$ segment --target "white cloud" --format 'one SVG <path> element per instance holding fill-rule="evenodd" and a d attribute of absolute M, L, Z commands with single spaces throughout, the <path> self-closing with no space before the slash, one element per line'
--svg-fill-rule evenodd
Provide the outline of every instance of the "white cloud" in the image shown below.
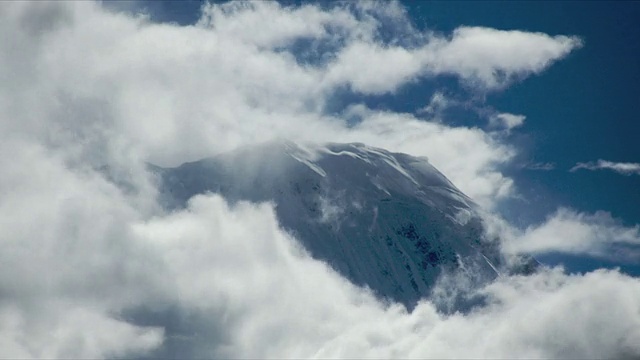
<path fill-rule="evenodd" d="M 355 10 L 348 7 L 323 10 L 313 6 L 291 9 L 272 3 L 237 3 L 207 6 L 200 25 L 185 27 L 169 24 L 156 24 L 119 13 L 109 13 L 92 3 L 58 3 L 50 5 L 44 21 L 28 21 L 42 8 L 28 3 L 3 4 L 2 31 L 18 35 L 2 39 L 1 71 L 5 86 L 0 89 L 1 99 L 6 105 L 0 109 L 4 134 L 34 136 L 52 146 L 64 149 L 68 156 L 100 166 L 113 160 L 134 162 L 141 159 L 162 165 L 175 165 L 253 143 L 279 138 L 310 141 L 365 141 L 381 147 L 427 157 L 466 193 L 478 201 L 489 204 L 511 192 L 511 180 L 500 174 L 499 167 L 511 159 L 513 150 L 479 129 L 438 125 L 406 115 L 379 113 L 353 128 L 342 119 L 322 113 L 324 106 L 339 84 L 346 81 L 368 93 L 390 90 L 410 80 L 411 74 L 397 76 L 421 56 L 415 49 L 380 45 L 376 38 L 378 23 L 375 14 L 384 13 L 385 6 L 364 6 Z M 336 60 L 314 64 L 299 63 L 287 45 L 296 40 L 310 38 L 328 42 L 327 52 L 316 56 Z M 236 29 L 252 19 L 264 17 L 288 19 L 263 29 L 259 38 Z M 384 19 L 391 21 L 405 15 L 393 4 Z M 385 66 L 386 56 L 409 62 L 406 67 Z M 367 68 L 357 61 L 340 62 L 349 56 L 367 55 Z M 333 76 L 342 65 L 354 68 L 342 78 Z M 460 154 L 472 156 L 476 160 L 464 162 Z M 375 76 L 365 77 L 361 72 L 372 70 Z M 371 67 L 377 63 L 384 68 L 379 71 Z M 414 37 L 426 36 L 415 32 Z"/>
<path fill-rule="evenodd" d="M 479 27 L 461 27 L 456 29 L 450 39 L 431 34 L 425 36 L 425 42 L 421 47 L 408 49 L 401 47 L 368 42 L 355 41 L 346 47 L 338 54 L 335 62 L 330 64 L 327 79 L 330 84 L 349 84 L 353 90 L 367 94 L 378 94 L 395 91 L 400 85 L 416 80 L 423 76 L 433 76 L 443 74 L 455 75 L 474 88 L 492 90 L 503 88 L 512 82 L 540 72 L 556 61 L 582 45 L 581 40 L 575 37 L 559 36 L 552 37 L 542 33 L 530 33 L 518 31 L 504 31 Z"/>
<path fill-rule="evenodd" d="M 360 107 L 358 111 L 363 120 L 347 133 L 338 135 L 336 139 L 340 141 L 359 141 L 393 151 L 428 157 L 430 162 L 452 180 L 457 187 L 483 205 L 490 207 L 501 199 L 513 194 L 513 180 L 502 175 L 499 170 L 500 165 L 508 162 L 516 154 L 514 149 L 499 142 L 478 128 L 452 127 L 437 123 L 422 121 L 410 115 L 379 111 L 372 111 Z"/>
<path fill-rule="evenodd" d="M 524 115 L 518 115 L 507 113 L 500 113 L 494 115 L 489 118 L 489 126 L 496 128 L 503 128 L 508 131 L 514 128 L 519 127 L 523 125 L 526 118 Z"/>
<path fill-rule="evenodd" d="M 278 231 L 273 214 L 268 207 L 245 204 L 230 210 L 219 198 L 195 198 L 187 212 L 156 219 L 137 228 L 138 235 L 161 247 L 182 305 L 200 310 L 209 321 L 209 328 L 189 339 L 197 356 L 204 356 L 198 351 L 210 351 L 221 357 L 403 357 L 493 357 L 552 358 L 613 357 L 637 353 L 640 349 L 637 344 L 640 328 L 637 312 L 640 290 L 640 281 L 614 272 L 602 271 L 580 276 L 567 276 L 559 270 L 546 271 L 531 277 L 508 277 L 480 291 L 488 297 L 489 305 L 468 314 L 443 315 L 437 312 L 431 303 L 423 302 L 410 314 L 397 305 L 388 306 L 379 303 L 367 293 L 349 284 L 324 265 L 295 250 L 289 238 Z M 207 341 L 208 336 L 222 328 L 227 336 L 222 343 Z M 598 311 L 605 304 L 617 307 L 615 312 Z M 603 334 L 603 327 L 611 330 Z"/>
<path fill-rule="evenodd" d="M 289 251 L 287 240 L 278 233 L 272 216 L 265 207 L 258 209 L 245 205 L 233 210 L 231 218 L 219 199 L 200 198 L 194 201 L 189 214 L 177 214 L 169 220 L 159 219 L 143 227 L 141 231 L 153 242 L 159 241 L 182 254 L 166 260 L 176 273 L 184 275 L 184 300 L 216 304 L 215 299 L 224 299 L 235 306 L 226 309 L 227 316 L 237 321 L 225 324 L 225 328 L 231 335 L 223 354 L 242 357 L 287 356 L 349 357 L 354 356 L 397 357 L 464 357 L 468 356 L 499 357 L 607 357 L 637 350 L 638 317 L 627 317 L 637 311 L 638 281 L 613 272 L 600 272 L 586 275 L 569 277 L 558 271 L 544 272 L 531 278 L 517 277 L 504 279 L 483 290 L 489 297 L 492 305 L 465 316 L 460 314 L 445 316 L 438 314 L 430 303 L 422 303 L 411 315 L 396 307 L 387 308 L 374 301 L 366 294 L 346 283 L 322 265 Z M 199 288 L 192 274 L 203 273 L 201 266 L 213 268 L 203 282 L 217 286 Z M 596 310 L 614 299 L 620 299 L 619 310 L 612 314 Z M 188 250 L 209 248 L 195 257 Z M 601 326 L 614 330 L 602 337 Z M 635 330 L 628 332 L 619 324 L 626 324 Z M 216 243 L 205 247 L 208 239 L 216 239 Z M 567 331 L 580 322 L 579 331 Z M 229 236 L 206 236 L 226 232 Z M 240 284 L 256 284 L 248 289 Z M 576 308 L 576 301 L 584 305 Z M 173 253 L 165 249 L 162 254 Z"/>
<path fill-rule="evenodd" d="M 598 160 L 597 162 L 577 163 L 574 167 L 570 169 L 571 173 L 577 171 L 581 169 L 590 170 L 609 170 L 625 175 L 640 175 L 640 163 L 626 163 L 614 162 L 603 160 Z"/>
<path fill-rule="evenodd" d="M 477 357 L 566 358 L 635 356 L 639 353 L 640 319 L 636 316 L 640 297 L 640 281 L 612 271 L 601 271 L 581 276 L 567 276 L 559 270 L 545 271 L 530 277 L 507 277 L 479 291 L 488 298 L 488 304 L 467 314 L 442 315 L 426 300 L 410 314 L 399 305 L 380 303 L 365 291 L 350 284 L 322 263 L 311 259 L 297 247 L 290 237 L 279 230 L 271 206 L 241 203 L 231 208 L 218 196 L 199 196 L 192 200 L 187 210 L 144 220 L 118 221 L 112 227 L 129 229 L 127 239 L 116 246 L 101 248 L 100 243 L 75 234 L 72 228 L 56 237 L 55 241 L 86 242 L 84 251 L 71 251 L 61 259 L 50 253 L 21 253 L 14 261 L 29 264 L 36 260 L 56 261 L 74 264 L 77 270 L 97 263 L 91 254 L 98 254 L 103 265 L 75 278 L 51 273 L 48 286 L 26 281 L 15 285 L 39 296 L 2 308 L 6 314 L 1 337 L 22 357 L 129 356 L 137 350 L 158 345 L 158 330 L 146 330 L 135 323 L 145 311 L 152 312 L 154 326 L 167 328 L 164 346 L 155 356 L 170 356 L 181 350 L 180 357 L 377 357 Z M 71 297 L 65 307 L 46 307 L 29 314 L 29 302 L 37 308 L 66 295 Z M 60 335 L 46 341 L 38 335 L 41 331 Z M 178 312 L 180 327 L 172 325 L 171 311 Z M 103 294 L 92 294 L 101 278 L 110 280 L 98 286 Z M 40 243 L 37 237 L 24 238 L 31 246 Z M 28 320 L 15 320 L 18 308 L 22 317 L 29 316 Z M 112 272 L 127 263 L 125 272 Z M 47 316 L 59 317 L 59 321 L 47 321 Z M 614 311 L 599 311 L 604 305 Z M 122 253 L 136 256 L 122 259 Z M 81 218 L 74 226 L 83 226 Z M 91 333 L 103 337 L 94 340 Z"/>
<path fill-rule="evenodd" d="M 534 33 L 519 31 L 508 31 L 479 27 L 461 27 L 455 30 L 450 40 L 439 39 L 431 45 L 432 53 L 427 56 L 430 61 L 428 66 L 434 73 L 448 73 L 456 75 L 478 86 L 489 89 L 502 87 L 509 84 L 513 80 L 537 73 L 543 70 L 553 62 L 565 56 L 571 51 L 582 46 L 581 40 L 575 37 L 561 36 L 552 36 L 542 33 Z"/>
<path fill-rule="evenodd" d="M 355 42 L 347 47 L 338 54 L 335 63 L 330 66 L 327 75 L 328 84 L 349 84 L 354 91 L 366 94 L 381 94 L 395 91 L 399 86 L 416 79 L 422 69 L 421 58 L 414 52 L 401 47 L 386 47 L 375 44 L 359 42 Z"/>
<path fill-rule="evenodd" d="M 158 327 L 136 326 L 114 316 L 118 311 L 151 295 L 153 286 L 145 281 L 153 270 L 153 262 L 146 262 L 144 249 L 133 247 L 126 226 L 127 222 L 135 221 L 146 211 L 134 195 L 127 199 L 115 186 L 93 172 L 78 168 L 72 172 L 60 156 L 40 146 L 19 141 L 7 141 L 0 144 L 0 165 L 3 169 L 0 185 L 0 228 L 2 232 L 0 262 L 0 291 L 3 295 L 0 304 L 0 340 L 2 357 L 32 357 L 49 358 L 60 357 L 89 358 L 132 355 L 149 351 L 162 343 L 163 329 Z"/>
<path fill-rule="evenodd" d="M 557 212 L 549 216 L 545 222 L 539 225 L 529 227 L 521 234 L 506 236 L 510 239 L 505 246 L 509 252 L 536 254 L 541 253 L 559 252 L 573 254 L 579 254 L 611 259 L 620 262 L 627 262 L 636 263 L 640 261 L 640 229 L 639 225 L 631 226 L 625 226 L 605 212 L 597 212 L 593 214 L 585 214 L 561 207 Z"/>
<path fill-rule="evenodd" d="M 431 117 L 435 117 L 437 119 L 441 116 L 443 111 L 453 105 L 457 105 L 456 101 L 451 99 L 446 96 L 441 92 L 435 92 L 432 96 L 427 106 L 423 107 L 424 108 L 418 110 L 418 113 L 423 113 Z"/>

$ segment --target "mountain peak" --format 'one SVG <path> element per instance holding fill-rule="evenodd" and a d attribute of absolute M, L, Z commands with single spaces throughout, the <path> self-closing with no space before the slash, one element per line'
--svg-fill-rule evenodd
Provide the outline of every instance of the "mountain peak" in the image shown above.
<path fill-rule="evenodd" d="M 367 286 L 380 296 L 399 301 L 412 308 L 420 298 L 428 295 L 442 271 L 469 271 L 475 277 L 486 280 L 495 278 L 502 262 L 497 244 L 484 240 L 482 223 L 476 212 L 476 205 L 425 159 L 396 153 L 358 143 L 299 144 L 288 141 L 275 141 L 223 154 L 161 171 L 162 191 L 168 207 L 182 207 L 194 195 L 206 192 L 219 193 L 229 201 L 273 202 L 280 225 L 295 236 L 313 257 L 328 262 L 333 268 L 358 285 Z"/>

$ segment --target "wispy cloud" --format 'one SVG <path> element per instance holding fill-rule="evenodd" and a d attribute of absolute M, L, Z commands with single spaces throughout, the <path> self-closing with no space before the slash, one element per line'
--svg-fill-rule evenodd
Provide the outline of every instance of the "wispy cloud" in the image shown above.
<path fill-rule="evenodd" d="M 548 171 L 553 170 L 556 168 L 556 164 L 549 162 L 539 162 L 537 163 L 532 163 L 526 164 L 521 167 L 524 169 L 531 170 Z"/>
<path fill-rule="evenodd" d="M 631 163 L 613 162 L 600 159 L 596 162 L 577 163 L 574 167 L 570 169 L 571 172 L 575 172 L 581 169 L 590 170 L 592 171 L 597 170 L 609 170 L 625 175 L 640 175 L 640 163 Z"/>
<path fill-rule="evenodd" d="M 519 115 L 508 113 L 499 113 L 493 115 L 489 117 L 489 126 L 495 128 L 501 128 L 507 131 L 509 131 L 514 128 L 519 127 L 523 125 L 526 118 L 524 115 Z"/>
<path fill-rule="evenodd" d="M 601 211 L 591 214 L 587 214 L 561 207 L 557 212 L 551 215 L 541 224 L 529 227 L 522 233 L 515 231 L 510 234 L 503 230 L 502 237 L 506 239 L 505 249 L 509 252 L 535 254 L 557 252 L 578 255 L 588 255 L 594 257 L 629 263 L 640 263 L 640 225 L 626 226 L 606 212 Z"/>
<path fill-rule="evenodd" d="M 392 46 L 381 46 L 375 43 L 358 41 L 352 43 L 339 53 L 336 60 L 328 69 L 327 78 L 330 84 L 348 84 L 355 91 L 363 93 L 377 94 L 395 91 L 399 86 L 422 77 L 448 74 L 456 76 L 470 86 L 487 91 L 503 88 L 515 81 L 540 72 L 556 61 L 582 45 L 581 40 L 576 37 L 558 36 L 552 37 L 545 34 L 514 31 L 505 31 L 479 27 L 460 27 L 454 31 L 451 39 L 432 35 L 426 37 L 426 42 L 421 47 L 414 49 Z M 360 65 L 367 63 L 366 68 Z"/>
<path fill-rule="evenodd" d="M 449 98 L 441 92 L 435 92 L 432 96 L 428 104 L 424 107 L 418 110 L 417 113 L 421 114 L 425 114 L 430 117 L 435 118 L 440 118 L 445 110 L 452 106 L 456 106 L 460 104 L 455 100 Z"/>

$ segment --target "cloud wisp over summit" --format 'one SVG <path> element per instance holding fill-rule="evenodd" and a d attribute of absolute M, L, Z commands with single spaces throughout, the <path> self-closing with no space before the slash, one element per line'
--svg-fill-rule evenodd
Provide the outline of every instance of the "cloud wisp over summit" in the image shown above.
<path fill-rule="evenodd" d="M 410 313 L 400 305 L 387 303 L 342 278 L 325 264 L 309 257 L 292 236 L 281 229 L 270 204 L 239 203 L 231 205 L 215 194 L 194 197 L 186 209 L 168 213 L 158 204 L 156 184 L 146 162 L 170 166 L 277 138 L 305 141 L 359 142 L 427 158 L 466 193 L 488 208 L 517 191 L 512 180 L 499 171 L 518 151 L 504 139 L 478 127 L 454 126 L 410 114 L 369 108 L 362 103 L 350 104 L 337 114 L 324 111 L 334 95 L 345 90 L 361 96 L 391 95 L 405 85 L 449 74 L 477 92 L 497 91 L 545 69 L 582 45 L 578 37 L 464 26 L 445 36 L 415 29 L 400 4 L 367 2 L 323 7 L 311 5 L 287 7 L 271 2 L 239 2 L 205 5 L 199 22 L 190 26 L 152 22 L 145 16 L 110 10 L 95 2 L 0 2 L 0 34 L 0 59 L 0 246 L 0 356 L 10 358 L 195 357 L 513 357 L 620 358 L 640 355 L 640 281 L 614 270 L 569 276 L 557 268 L 530 276 L 507 276 L 479 291 L 490 301 L 470 314 L 441 314 L 427 298 Z M 582 248 L 574 238 L 584 233 L 567 232 L 551 220 L 540 229 L 526 230 L 525 240 L 538 235 L 562 235 L 573 248 L 588 252 L 603 239 L 597 236 Z M 611 229 L 609 221 L 592 221 L 571 213 L 557 215 L 571 226 L 590 222 L 599 229 Z M 635 233 L 612 230 L 617 239 L 633 243 Z M 537 252 L 537 243 L 520 247 Z M 393 34 L 383 34 L 382 27 L 393 29 Z"/>

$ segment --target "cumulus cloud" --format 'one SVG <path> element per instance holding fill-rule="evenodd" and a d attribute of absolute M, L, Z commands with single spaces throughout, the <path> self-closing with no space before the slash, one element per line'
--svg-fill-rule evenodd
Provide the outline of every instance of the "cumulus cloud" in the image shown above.
<path fill-rule="evenodd" d="M 614 162 L 603 160 L 598 160 L 597 162 L 577 163 L 574 167 L 570 169 L 571 172 L 575 172 L 581 169 L 590 170 L 592 171 L 597 170 L 609 170 L 625 175 L 640 175 L 640 163 L 628 163 Z"/>
<path fill-rule="evenodd" d="M 50 244 L 59 246 L 64 254 L 45 251 L 19 251 L 22 246 L 43 246 L 39 237 L 25 237 L 23 243 L 9 244 L 4 253 L 13 254 L 11 264 L 24 264 L 13 271 L 21 278 L 3 304 L 3 355 L 27 357 L 76 357 L 131 356 L 145 350 L 154 357 L 295 357 L 503 357 L 542 358 L 620 357 L 638 355 L 640 282 L 615 271 L 600 271 L 582 276 L 567 276 L 560 269 L 544 271 L 530 277 L 506 277 L 478 291 L 488 304 L 465 314 L 441 315 L 430 301 L 421 302 L 411 314 L 400 305 L 380 302 L 364 289 L 355 287 L 323 263 L 311 259 L 278 225 L 271 205 L 240 203 L 231 208 L 218 196 L 197 196 L 184 211 L 141 219 L 117 217 L 93 238 L 83 235 L 96 224 L 71 218 L 76 228 L 64 226 L 65 220 L 50 213 L 48 220 L 61 228 Z M 59 270 L 69 269 L 72 273 L 56 272 L 46 276 L 23 277 L 37 261 Z M 110 206 L 127 208 L 115 197 Z M 80 250 L 66 245 L 64 241 L 82 245 Z M 615 311 L 598 311 L 605 305 Z M 3 293 L 9 288 L 5 279 Z"/>
<path fill-rule="evenodd" d="M 505 246 L 507 250 L 511 252 L 535 254 L 557 252 L 582 255 L 588 255 L 601 258 L 605 258 L 620 262 L 640 263 L 640 229 L 639 225 L 631 226 L 626 226 L 606 212 L 601 211 L 591 214 L 580 213 L 566 208 L 560 208 L 557 212 L 549 216 L 544 223 L 529 227 L 521 234 L 513 234 L 505 237 L 510 239 Z"/>
<path fill-rule="evenodd" d="M 0 356 L 16 358 L 191 357 L 357 357 L 636 357 L 640 352 L 640 282 L 612 270 L 571 277 L 558 270 L 544 271 L 530 277 L 505 277 L 478 292 L 488 303 L 467 314 L 441 314 L 427 298 L 410 313 L 400 305 L 382 302 L 365 289 L 352 285 L 326 265 L 309 257 L 292 236 L 280 230 L 271 205 L 242 203 L 231 206 L 215 195 L 192 198 L 187 209 L 167 214 L 157 203 L 153 177 L 145 171 L 145 162 L 172 165 L 278 137 L 317 141 L 357 141 L 426 157 L 468 193 L 489 206 L 512 191 L 512 181 L 498 170 L 516 151 L 479 128 L 446 126 L 410 115 L 369 109 L 356 105 L 346 110 L 360 120 L 348 125 L 341 116 L 324 114 L 325 102 L 343 86 L 365 94 L 387 93 L 421 77 L 450 73 L 486 89 L 497 89 L 515 79 L 540 71 L 579 45 L 575 38 L 480 28 L 459 28 L 450 38 L 414 32 L 399 4 L 368 4 L 322 8 L 314 6 L 289 7 L 259 2 L 205 6 L 200 23 L 190 26 L 152 23 L 145 17 L 110 11 L 91 2 L 0 2 L 0 32 L 13 35 L 0 37 L 0 245 Z M 382 67 L 386 61 L 401 61 L 408 69 L 380 70 L 384 83 L 365 67 L 352 67 L 360 59 L 354 49 L 372 56 L 372 66 Z M 395 39 L 381 40 L 380 24 L 387 22 L 414 36 L 411 45 Z M 291 48 L 309 40 L 301 56 Z M 504 50 L 507 60 L 491 56 Z M 615 232 L 626 242 L 631 236 Z"/>
<path fill-rule="evenodd" d="M 139 218 L 144 211 L 134 199 L 125 197 L 118 188 L 94 172 L 83 169 L 72 171 L 61 157 L 38 145 L 17 141 L 7 141 L 1 145 L 0 165 L 4 170 L 0 182 L 0 227 L 3 232 L 1 262 L 0 291 L 3 295 L 0 304 L 0 328 L 1 356 L 7 358 L 46 358 L 63 357 L 86 358 L 133 355 L 148 351 L 162 343 L 163 329 L 158 327 L 136 326 L 114 316 L 115 312 L 152 294 L 152 286 L 145 281 L 149 273 L 153 272 L 153 264 L 145 261 L 144 249 L 133 246 L 125 224 Z"/>
<path fill-rule="evenodd" d="M 487 305 L 466 314 L 442 315 L 429 301 L 421 302 L 411 314 L 398 304 L 385 304 L 378 301 L 368 292 L 349 284 L 325 265 L 310 258 L 297 248 L 291 238 L 279 231 L 272 210 L 267 206 L 243 204 L 231 209 L 218 197 L 196 197 L 186 211 L 138 225 L 135 232 L 147 242 L 160 247 L 182 306 L 199 311 L 210 323 L 197 334 L 186 335 L 196 355 L 213 354 L 223 357 L 422 357 L 573 357 L 614 357 L 638 353 L 639 324 L 637 315 L 640 282 L 613 271 L 601 271 L 581 276 L 567 276 L 560 269 L 544 271 L 531 277 L 508 277 L 480 290 L 478 294 L 486 297 Z M 618 309 L 612 313 L 596 310 L 614 300 Z M 602 327 L 612 330 L 603 335 Z M 219 342 L 206 340 L 222 338 Z M 578 322 L 578 329 L 570 332 Z"/>
<path fill-rule="evenodd" d="M 401 24 L 411 23 L 398 4 L 387 5 L 376 3 L 359 6 L 338 6 L 325 10 L 315 6 L 283 7 L 275 3 L 235 3 L 205 6 L 201 21 L 193 27 L 154 23 L 143 17 L 105 11 L 94 3 L 46 5 L 47 9 L 25 3 L 3 5 L 5 20 L 1 25 L 5 32 L 17 33 L 15 37 L 3 39 L 2 74 L 6 87 L 2 88 L 3 117 L 7 131 L 34 136 L 52 146 L 62 147 L 74 158 L 86 157 L 98 167 L 117 157 L 120 162 L 138 158 L 161 165 L 175 165 L 257 142 L 281 138 L 308 141 L 367 141 L 377 146 L 427 157 L 466 193 L 487 206 L 512 193 L 511 180 L 501 175 L 498 168 L 511 160 L 514 150 L 493 135 L 474 128 L 439 125 L 411 115 L 368 110 L 355 127 L 339 115 L 325 113 L 324 109 L 329 99 L 347 83 L 353 91 L 369 94 L 387 92 L 417 79 L 414 70 L 432 77 L 443 72 L 423 64 L 426 53 L 443 52 L 450 46 L 460 49 L 458 32 L 450 39 L 419 31 Z M 382 39 L 381 25 L 396 27 L 419 45 L 404 44 L 397 39 Z M 529 40 L 555 43 L 554 37 L 518 32 L 512 43 L 524 47 Z M 260 31 L 249 31 L 259 18 L 281 18 Z M 462 80 L 469 79 L 478 71 L 456 72 Z M 474 162 L 467 161 L 459 154 L 474 155 Z M 413 61 L 420 63 L 420 70 L 412 68 Z M 34 13 L 41 14 L 42 19 L 35 21 Z M 499 38 L 510 32 L 496 32 Z M 547 64 L 558 58 L 550 55 Z M 406 66 L 396 66 L 406 60 Z"/>

